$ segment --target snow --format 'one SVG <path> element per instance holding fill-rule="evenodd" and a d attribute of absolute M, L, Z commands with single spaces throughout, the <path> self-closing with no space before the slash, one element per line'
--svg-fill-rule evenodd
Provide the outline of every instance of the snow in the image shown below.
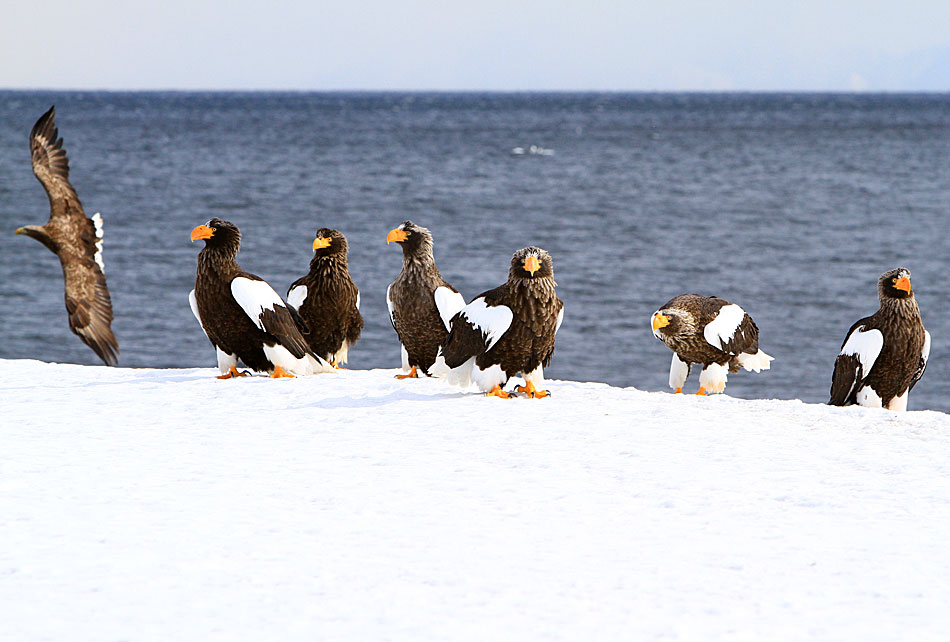
<path fill-rule="evenodd" d="M 552 398 L 503 400 L 455 391 L 436 379 L 394 380 L 395 370 L 344 371 L 285 381 L 256 377 L 219 381 L 214 368 L 161 370 L 51 364 L 26 360 L 0 360 L 0 640 L 489 640 L 943 640 L 950 625 L 950 419 L 934 411 L 899 413 L 778 401 L 650 393 L 592 383 L 547 381 Z"/>

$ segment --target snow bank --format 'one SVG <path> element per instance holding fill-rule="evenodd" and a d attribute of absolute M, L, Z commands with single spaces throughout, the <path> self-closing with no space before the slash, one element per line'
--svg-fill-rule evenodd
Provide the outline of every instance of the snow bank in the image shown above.
<path fill-rule="evenodd" d="M 147 370 L 0 360 L 0 537 L 0 638 L 20 640 L 534 640 L 850 640 L 944 640 L 950 623 L 950 419 L 932 410 L 899 414 L 855 408 L 648 393 L 598 384 L 550 381 L 553 398 L 504 400 L 459 393 L 434 380 L 396 381 L 392 371 L 348 371 L 291 380 L 251 378 L 219 382 L 213 369 Z"/>

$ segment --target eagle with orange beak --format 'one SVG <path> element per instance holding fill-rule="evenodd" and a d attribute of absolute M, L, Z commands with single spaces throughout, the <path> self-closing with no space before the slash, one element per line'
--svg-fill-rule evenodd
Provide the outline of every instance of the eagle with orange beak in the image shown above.
<path fill-rule="evenodd" d="M 245 375 L 237 370 L 239 360 L 252 370 L 269 373 L 273 378 L 315 374 L 331 370 L 331 366 L 323 359 L 312 352 L 300 332 L 296 321 L 285 303 L 266 281 L 242 269 L 236 262 L 241 236 L 235 224 L 213 217 L 207 224 L 197 226 L 191 233 L 191 241 L 203 240 L 206 246 L 199 252 L 195 287 L 188 296 L 192 311 L 215 350 L 222 380 Z"/>
<path fill-rule="evenodd" d="M 769 369 L 772 357 L 761 351 L 758 344 L 758 328 L 750 316 L 739 306 L 717 297 L 685 294 L 673 298 L 652 315 L 651 324 L 654 336 L 663 342 L 674 352 L 670 370 L 669 384 L 677 394 L 681 392 L 693 364 L 703 364 L 697 395 L 724 392 L 728 374 L 738 372 L 739 368 L 757 372 Z"/>
<path fill-rule="evenodd" d="M 433 252 L 433 239 L 430 231 L 407 220 L 387 234 L 386 243 L 396 242 L 403 248 L 403 266 L 401 272 L 387 290 L 387 303 L 391 322 L 400 342 L 402 370 L 408 374 L 396 375 L 401 379 L 418 377 L 419 370 L 428 375 L 435 360 L 439 347 L 448 336 L 449 321 L 465 304 L 464 298 L 456 289 L 442 278 L 435 263 Z"/>
<path fill-rule="evenodd" d="M 880 308 L 874 315 L 859 320 L 851 326 L 835 362 L 829 404 L 841 406 L 854 404 L 900 411 L 906 410 L 909 392 L 924 374 L 930 352 L 931 338 L 923 326 L 918 305 L 911 287 L 910 270 L 898 268 L 885 273 L 879 278 L 878 289 Z"/>
<path fill-rule="evenodd" d="M 452 318 L 449 338 L 441 349 L 434 371 L 452 384 L 463 387 L 473 384 L 488 395 L 506 398 L 519 393 L 531 398 L 543 398 L 550 394 L 544 388 L 543 368 L 549 365 L 555 349 L 555 336 L 563 319 L 563 302 L 556 296 L 552 257 L 539 247 L 527 247 L 513 253 L 507 282 L 478 296 Z M 519 375 L 524 378 L 526 384 L 511 392 L 504 389 L 509 379 Z"/>
<path fill-rule="evenodd" d="M 316 231 L 316 237 L 312 244 L 314 254 L 310 262 L 309 273 L 292 284 L 287 295 L 287 304 L 296 311 L 303 323 L 300 330 L 312 351 L 336 367 L 346 363 L 349 350 L 360 337 L 364 322 L 359 310 L 360 294 L 348 271 L 348 243 L 344 235 L 335 229 L 322 228 Z"/>

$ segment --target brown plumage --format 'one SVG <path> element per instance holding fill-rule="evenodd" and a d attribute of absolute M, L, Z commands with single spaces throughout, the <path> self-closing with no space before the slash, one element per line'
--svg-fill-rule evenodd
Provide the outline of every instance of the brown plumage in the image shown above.
<path fill-rule="evenodd" d="M 554 353 L 556 333 L 563 318 L 563 303 L 556 295 L 552 259 L 544 249 L 528 246 L 516 252 L 511 260 L 507 282 L 478 296 L 452 319 L 450 336 L 441 350 L 436 372 L 447 376 L 450 383 L 465 386 L 473 382 L 482 390 L 497 396 L 507 396 L 503 389 L 509 378 L 522 374 L 527 384 L 518 390 L 532 397 L 547 397 L 544 385 L 543 368 L 548 366 Z"/>
<path fill-rule="evenodd" d="M 44 226 L 31 225 L 18 228 L 15 233 L 29 236 L 39 241 L 59 257 L 64 277 L 65 302 L 70 329 L 108 365 L 113 366 L 118 363 L 119 345 L 111 327 L 113 316 L 111 300 L 104 274 L 101 253 L 102 233 L 101 218 L 97 213 L 92 220 L 87 218 L 74 188 L 69 181 L 69 162 L 54 122 L 55 108 L 51 107 L 35 124 L 30 135 L 33 172 L 46 191 L 50 204 L 50 218 Z"/>
<path fill-rule="evenodd" d="M 214 217 L 207 224 L 196 227 L 191 234 L 192 241 L 205 240 L 205 246 L 198 255 L 195 289 L 188 295 L 192 310 L 209 340 L 215 346 L 219 368 L 225 377 L 238 375 L 236 368 L 239 360 L 253 370 L 270 373 L 274 376 L 315 374 L 329 370 L 330 366 L 311 351 L 299 330 L 294 315 L 275 291 L 261 278 L 244 270 L 236 262 L 241 236 L 237 226 Z"/>
<path fill-rule="evenodd" d="M 387 301 L 391 321 L 402 347 L 402 369 L 410 372 L 408 377 L 415 377 L 419 368 L 427 375 L 435 360 L 439 347 L 448 335 L 449 320 L 465 305 L 464 299 L 457 290 L 442 278 L 436 265 L 433 254 L 431 231 L 408 221 L 389 232 L 386 242 L 398 242 L 403 248 L 403 269 L 387 290 Z"/>
<path fill-rule="evenodd" d="M 348 351 L 359 339 L 364 322 L 359 310 L 359 292 L 348 271 L 348 243 L 343 234 L 336 230 L 320 228 L 313 243 L 314 255 L 310 263 L 309 273 L 294 282 L 288 290 L 287 303 L 294 308 L 303 322 L 302 333 L 312 351 L 336 366 L 347 361 Z"/>
<path fill-rule="evenodd" d="M 910 284 L 910 271 L 904 268 L 898 268 L 885 273 L 879 278 L 878 289 L 880 308 L 874 315 L 858 320 L 849 329 L 835 362 L 829 404 L 841 406 L 855 404 L 872 407 L 884 407 L 894 410 L 906 410 L 908 394 L 925 372 L 930 349 L 930 336 L 923 326 L 918 305 Z"/>
<path fill-rule="evenodd" d="M 728 373 L 735 373 L 741 368 L 757 371 L 770 368 L 771 357 L 760 350 L 758 328 L 750 316 L 740 307 L 721 298 L 691 294 L 685 294 L 673 298 L 652 315 L 651 323 L 654 336 L 664 342 L 674 353 L 671 364 L 669 384 L 679 394 L 694 362 L 702 365 L 699 394 L 724 391 Z"/>

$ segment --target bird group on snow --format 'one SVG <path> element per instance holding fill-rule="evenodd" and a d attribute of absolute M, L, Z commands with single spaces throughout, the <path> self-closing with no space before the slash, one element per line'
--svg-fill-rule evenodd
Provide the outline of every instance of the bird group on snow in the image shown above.
<path fill-rule="evenodd" d="M 467 302 L 440 274 L 434 260 L 432 233 L 408 220 L 389 232 L 385 241 L 402 246 L 404 266 L 386 292 L 390 319 L 401 346 L 402 377 L 437 376 L 463 388 L 473 384 L 489 396 L 546 398 L 543 370 L 550 363 L 564 312 L 562 301 L 556 296 L 551 254 L 538 247 L 521 248 L 511 256 L 507 281 Z M 279 378 L 330 372 L 344 364 L 364 325 L 358 289 L 348 273 L 348 242 L 341 232 L 323 227 L 316 232 L 309 272 L 291 285 L 284 299 L 262 278 L 244 271 L 236 261 L 242 235 L 234 223 L 215 218 L 192 229 L 191 240 L 206 243 L 198 256 L 195 286 L 189 296 L 192 312 L 215 349 L 222 379 L 248 375 L 238 365 Z M 50 217 L 46 225 L 27 225 L 15 231 L 38 240 L 60 258 L 70 328 L 108 365 L 117 365 L 119 348 L 111 327 L 113 313 L 102 262 L 102 221 L 99 213 L 88 219 L 70 181 L 68 160 L 54 121 L 53 106 L 35 124 L 30 134 L 33 171 L 50 199 Z M 907 268 L 898 268 L 882 274 L 878 282 L 879 310 L 851 325 L 835 361 L 829 404 L 877 407 L 906 411 L 909 392 L 924 374 L 930 350 L 930 334 L 924 329 Z M 667 302 L 651 315 L 652 333 L 673 351 L 668 384 L 679 394 L 694 364 L 702 365 L 698 394 L 723 393 L 729 372 L 768 370 L 773 358 L 760 349 L 758 326 L 740 306 L 717 297 L 683 293 Z M 506 390 L 509 380 L 520 375 L 525 385 Z"/>

